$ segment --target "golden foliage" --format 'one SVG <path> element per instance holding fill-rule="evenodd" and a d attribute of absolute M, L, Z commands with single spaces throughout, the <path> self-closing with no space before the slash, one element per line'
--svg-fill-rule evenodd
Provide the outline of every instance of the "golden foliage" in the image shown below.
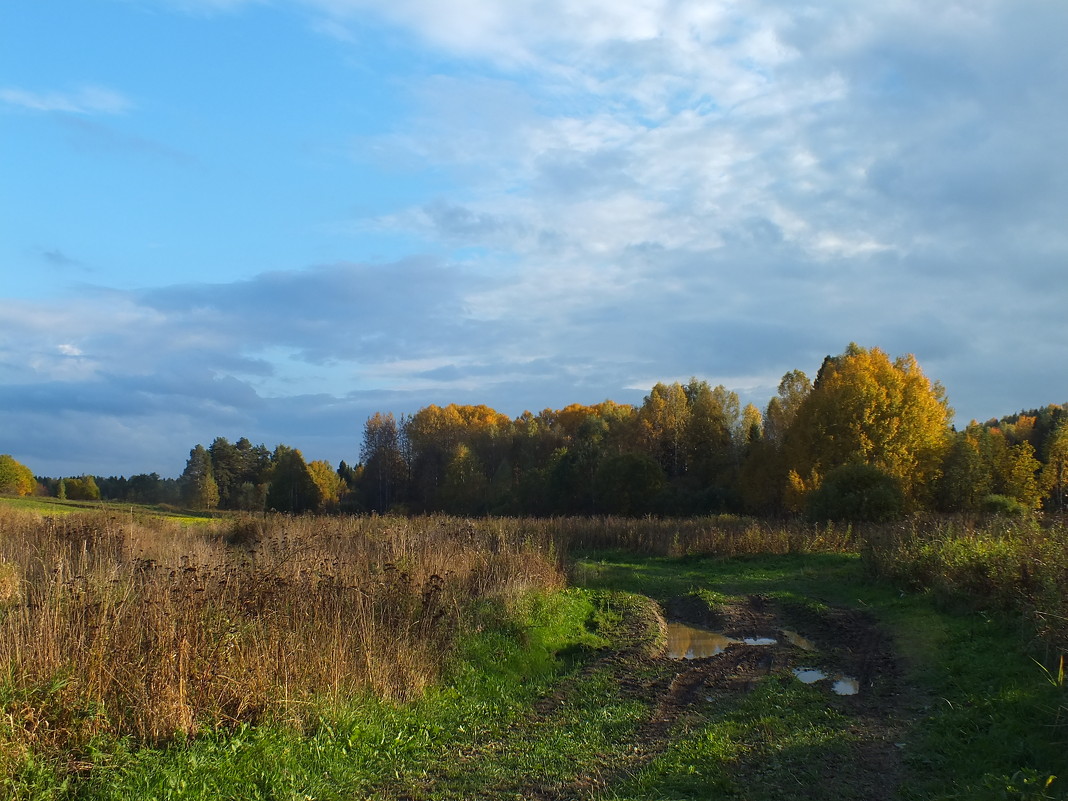
<path fill-rule="evenodd" d="M 926 498 L 938 476 L 942 459 L 949 445 L 951 412 L 940 384 L 931 382 L 923 373 L 912 354 L 892 360 L 880 348 L 865 349 L 852 344 L 843 355 L 826 359 L 812 390 L 802 402 L 788 432 L 787 453 L 790 466 L 800 475 L 821 474 L 853 461 L 875 465 L 900 481 L 907 499 L 917 504 Z"/>
<path fill-rule="evenodd" d="M 3 453 L 0 457 L 0 493 L 8 493 L 23 496 L 32 494 L 36 486 L 36 481 L 30 469 L 17 461 L 11 456 Z"/>

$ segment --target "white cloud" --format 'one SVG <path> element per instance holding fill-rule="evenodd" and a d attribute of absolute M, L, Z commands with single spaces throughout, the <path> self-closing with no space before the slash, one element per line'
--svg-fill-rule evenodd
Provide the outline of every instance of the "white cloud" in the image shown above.
<path fill-rule="evenodd" d="M 244 281 L 95 296 L 71 303 L 0 309 L 0 385 L 42 388 L 36 405 L 72 414 L 70 395 L 49 382 L 80 380 L 79 402 L 156 421 L 163 408 L 222 421 L 281 427 L 304 400 L 317 409 L 362 391 L 346 410 L 469 400 L 507 408 L 633 397 L 659 380 L 697 375 L 765 401 L 790 368 L 815 373 L 823 356 L 855 342 L 918 355 L 928 374 L 947 383 L 952 403 L 971 417 L 981 396 L 989 415 L 1062 400 L 1065 317 L 1063 208 L 1068 207 L 1068 154 L 1058 139 L 1068 123 L 1068 60 L 1056 35 L 1067 16 L 1059 4 L 987 2 L 934 8 L 920 1 L 804 6 L 783 2 L 535 0 L 294 0 L 310 11 L 320 32 L 343 41 L 370 18 L 385 19 L 445 54 L 432 75 L 407 74 L 411 116 L 390 123 L 395 134 L 359 141 L 359 150 L 396 167 L 445 175 L 430 195 L 349 229 L 379 228 L 410 235 L 435 256 L 386 264 L 338 264 L 261 274 Z M 103 113 L 106 95 L 37 95 L 6 89 L 0 100 L 28 108 Z M 277 438 L 301 446 L 299 436 L 278 429 Z M 330 413 L 329 426 L 360 425 Z M 199 8 L 236 7 L 240 2 L 204 2 Z"/>
<path fill-rule="evenodd" d="M 0 89 L 0 102 L 34 111 L 53 112 L 61 112 L 86 115 L 101 114 L 122 114 L 134 107 L 132 101 L 120 92 L 106 87 L 89 85 L 70 92 L 36 92 L 10 87 Z"/>

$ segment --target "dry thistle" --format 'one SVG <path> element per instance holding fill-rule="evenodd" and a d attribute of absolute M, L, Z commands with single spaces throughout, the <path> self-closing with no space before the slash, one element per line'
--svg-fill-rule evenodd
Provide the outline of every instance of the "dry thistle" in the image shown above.
<path fill-rule="evenodd" d="M 8 609 L 16 605 L 21 599 L 21 575 L 16 565 L 0 559 L 0 610 Z"/>

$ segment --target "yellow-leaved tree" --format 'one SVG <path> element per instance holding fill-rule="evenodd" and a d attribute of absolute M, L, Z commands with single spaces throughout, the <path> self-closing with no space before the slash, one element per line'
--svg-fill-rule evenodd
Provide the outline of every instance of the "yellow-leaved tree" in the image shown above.
<path fill-rule="evenodd" d="M 1047 461 L 1042 471 L 1041 477 L 1043 486 L 1047 493 L 1047 509 L 1051 511 L 1058 511 L 1063 512 L 1068 506 L 1068 451 L 1068 418 L 1058 425 L 1050 439 Z"/>
<path fill-rule="evenodd" d="M 914 508 L 929 503 L 945 452 L 951 443 L 951 414 L 942 385 L 928 380 L 911 354 L 893 360 L 879 348 L 864 349 L 852 343 L 841 356 L 826 358 L 810 393 L 803 398 L 786 434 L 786 453 L 789 469 L 787 495 L 800 504 L 808 493 L 817 488 L 830 471 L 847 464 L 859 463 L 875 466 L 898 481 L 907 503 Z"/>
<path fill-rule="evenodd" d="M 0 494 L 12 494 L 23 496 L 32 494 L 36 487 L 36 481 L 31 470 L 6 453 L 0 456 Z"/>
<path fill-rule="evenodd" d="M 339 502 L 343 486 L 343 482 L 337 471 L 326 460 L 314 460 L 307 464 L 308 473 L 320 491 L 320 508 L 336 506 Z"/>

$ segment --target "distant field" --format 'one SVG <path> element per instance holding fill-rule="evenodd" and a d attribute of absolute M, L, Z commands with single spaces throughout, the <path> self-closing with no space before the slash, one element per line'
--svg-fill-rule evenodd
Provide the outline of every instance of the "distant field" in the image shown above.
<path fill-rule="evenodd" d="M 66 514 L 72 512 L 101 507 L 100 502 L 71 501 L 45 497 L 29 496 L 24 497 L 0 495 L 0 504 L 27 511 L 35 511 L 48 514 Z"/>
<path fill-rule="evenodd" d="M 127 512 L 133 514 L 181 520 L 198 523 L 230 515 L 230 513 L 205 514 L 156 506 L 149 506 L 124 502 L 74 500 L 35 496 L 12 496 L 0 495 L 0 504 L 16 509 L 50 515 L 58 515 L 97 510 L 103 510 L 113 512 Z"/>

